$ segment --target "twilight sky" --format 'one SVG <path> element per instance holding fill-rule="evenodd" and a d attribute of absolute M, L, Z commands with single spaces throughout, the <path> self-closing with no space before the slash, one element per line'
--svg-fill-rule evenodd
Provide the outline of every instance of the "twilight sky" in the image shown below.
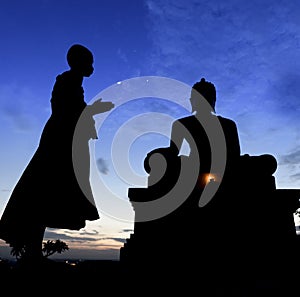
<path fill-rule="evenodd" d="M 117 259 L 119 248 L 132 231 L 133 212 L 126 196 L 128 187 L 144 185 L 146 177 L 143 167 L 143 157 L 154 147 L 167 145 L 171 122 L 176 118 L 189 113 L 188 92 L 176 90 L 177 83 L 189 86 L 203 77 L 215 84 L 217 91 L 216 112 L 235 121 L 239 132 L 242 154 L 256 155 L 266 153 L 273 154 L 279 163 L 275 175 L 277 188 L 300 188 L 300 4 L 298 0 L 227 0 L 206 1 L 202 0 L 139 0 L 125 1 L 117 0 L 53 1 L 44 0 L 14 1 L 1 1 L 0 8 L 0 30 L 2 41 L 0 52 L 0 131 L 1 143 L 0 166 L 0 216 L 14 186 L 37 147 L 41 132 L 50 114 L 50 95 L 56 76 L 68 69 L 65 56 L 68 48 L 74 43 L 80 43 L 88 47 L 95 55 L 95 73 L 84 80 L 85 100 L 89 102 L 100 97 L 115 103 L 115 109 L 98 117 L 100 139 L 93 143 L 93 163 L 98 175 L 92 182 L 101 217 L 99 221 L 87 222 L 87 227 L 79 231 L 49 229 L 46 233 L 47 240 L 59 238 L 67 242 L 71 249 L 62 256 Z M 175 82 L 164 97 L 165 88 L 164 79 L 155 84 L 156 92 L 145 90 L 144 82 L 152 77 L 168 78 Z M 123 139 L 134 139 L 131 149 L 123 150 L 122 143 Z M 0 257 L 7 255 L 7 247 L 0 240 Z M 109 191 L 99 188 L 100 178 L 107 186 Z M 127 160 L 133 172 L 128 171 L 122 161 Z M 178 230 L 180 236 L 185 230 Z"/>

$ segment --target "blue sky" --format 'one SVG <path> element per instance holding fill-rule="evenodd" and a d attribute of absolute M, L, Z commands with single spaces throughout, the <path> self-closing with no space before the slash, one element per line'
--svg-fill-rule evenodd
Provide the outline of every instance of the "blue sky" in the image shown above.
<path fill-rule="evenodd" d="M 46 238 L 61 238 L 70 244 L 69 254 L 77 257 L 117 258 L 119 248 L 132 231 L 132 211 L 126 197 L 127 188 L 132 185 L 117 177 L 110 156 L 110 145 L 115 132 L 131 119 L 150 112 L 168 116 L 174 119 L 188 112 L 188 98 L 183 96 L 174 103 L 155 98 L 147 100 L 140 98 L 129 103 L 120 94 L 113 92 L 119 83 L 136 77 L 155 76 L 170 78 L 190 86 L 204 76 L 217 87 L 217 113 L 233 119 L 238 127 L 242 152 L 254 155 L 265 153 L 273 154 L 279 163 L 275 175 L 277 188 L 300 188 L 300 116 L 300 3 L 296 0 L 258 0 L 250 1 L 234 0 L 224 1 L 182 0 L 82 1 L 2 1 L 0 5 L 0 30 L 2 41 L 0 52 L 1 69 L 0 74 L 0 134 L 1 138 L 0 173 L 0 215 L 9 197 L 11 191 L 37 147 L 41 131 L 50 114 L 50 95 L 56 75 L 68 69 L 65 57 L 67 49 L 74 43 L 85 44 L 95 55 L 95 73 L 84 81 L 85 96 L 87 103 L 100 95 L 106 100 L 112 100 L 117 107 L 111 112 L 102 116 L 105 120 L 99 131 L 99 139 L 94 146 L 99 175 L 113 190 L 104 198 L 100 194 L 96 201 L 102 216 L 99 221 L 88 223 L 86 228 L 77 232 L 69 230 L 47 230 Z M 153 133 L 158 128 L 146 117 L 139 126 L 141 136 L 135 143 L 128 157 L 134 170 L 144 180 L 142 158 L 152 147 L 166 144 L 169 138 Z M 113 212 L 101 213 L 102 198 L 107 199 Z M 8 249 L 2 244 L 0 254 L 6 255 Z M 129 125 L 132 132 L 137 122 L 131 121 Z M 171 123 L 166 121 L 166 134 Z M 110 200 L 110 195 L 117 196 L 117 200 Z"/>

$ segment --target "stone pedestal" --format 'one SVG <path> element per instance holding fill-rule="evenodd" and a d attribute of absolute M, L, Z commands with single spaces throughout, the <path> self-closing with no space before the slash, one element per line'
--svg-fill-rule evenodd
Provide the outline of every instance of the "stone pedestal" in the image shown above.
<path fill-rule="evenodd" d="M 162 154 L 168 165 L 164 175 L 156 182 L 145 188 L 129 188 L 128 195 L 138 218 L 134 225 L 134 233 L 126 241 L 120 252 L 120 260 L 122 264 L 136 274 L 143 274 L 153 270 L 161 275 L 168 274 L 185 276 L 197 273 L 199 278 L 219 280 L 268 278 L 279 278 L 293 273 L 292 268 L 293 262 L 297 256 L 298 239 L 295 228 L 293 214 L 299 207 L 300 189 L 276 189 L 274 174 L 277 164 L 275 158 L 269 155 L 255 156 L 243 155 L 233 169 L 228 171 L 223 179 L 217 192 L 211 201 L 201 209 L 198 204 L 199 199 L 202 189 L 196 186 L 190 195 L 178 208 L 164 216 L 151 220 L 142 220 L 143 216 L 139 216 L 137 212 L 146 210 L 139 207 L 144 203 L 157 201 L 174 187 L 180 173 L 181 158 L 170 155 L 168 151 L 164 149 L 155 151 Z M 150 180 L 152 169 L 148 165 L 149 157 L 145 162 L 145 167 L 148 171 Z"/>

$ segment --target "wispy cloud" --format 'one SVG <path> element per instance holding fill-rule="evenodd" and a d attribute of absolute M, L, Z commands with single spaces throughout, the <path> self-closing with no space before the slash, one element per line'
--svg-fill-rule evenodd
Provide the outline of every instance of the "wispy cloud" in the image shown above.
<path fill-rule="evenodd" d="M 154 45 L 152 60 L 153 69 L 157 69 L 158 73 L 176 78 L 191 83 L 203 76 L 212 80 L 218 85 L 220 97 L 228 103 L 228 108 L 223 104 L 224 108 L 233 109 L 232 102 L 240 106 L 246 99 L 247 105 L 256 110 L 270 108 L 270 104 L 275 99 L 280 109 L 283 101 L 294 109 L 299 108 L 300 104 L 295 98 L 299 98 L 299 85 L 300 53 L 299 49 L 300 33 L 298 29 L 300 24 L 299 18 L 300 8 L 295 2 L 285 1 L 256 1 L 247 2 L 234 0 L 226 1 L 203 1 L 199 0 L 177 1 L 147 0 L 149 15 L 149 33 Z M 259 101 L 260 105 L 252 104 Z"/>
<path fill-rule="evenodd" d="M 104 239 L 108 239 L 118 242 L 123 243 L 127 240 L 124 238 L 122 238 L 118 237 L 120 238 L 116 237 L 108 237 Z"/>
<path fill-rule="evenodd" d="M 0 112 L 2 115 L 2 119 L 4 119 L 10 123 L 15 131 L 20 132 L 25 132 L 30 131 L 37 126 L 37 114 L 39 115 L 43 114 L 40 110 L 45 110 L 44 108 L 40 109 L 38 113 L 36 113 L 37 108 L 41 108 L 41 100 L 37 100 L 34 93 L 28 87 L 20 86 L 14 83 L 4 85 L 0 85 Z"/>
<path fill-rule="evenodd" d="M 279 159 L 279 164 L 284 167 L 285 167 L 286 171 L 289 174 L 286 174 L 288 179 L 290 183 L 296 185 L 300 185 L 300 151 L 299 149 L 297 150 L 292 152 L 281 156 Z"/>
<path fill-rule="evenodd" d="M 91 241 L 95 241 L 100 240 L 96 237 L 94 237 L 77 234 L 70 234 L 70 235 L 65 232 L 64 233 L 59 231 L 58 232 L 54 231 L 46 231 L 45 234 L 45 238 L 51 240 L 51 239 L 55 240 L 57 239 L 69 241 L 84 241 L 82 242 Z"/>
<path fill-rule="evenodd" d="M 281 164 L 286 165 L 300 165 L 300 149 L 295 151 L 281 156 L 280 161 Z"/>
<path fill-rule="evenodd" d="M 63 231 L 50 228 L 46 230 L 45 235 L 45 240 L 54 240 L 58 239 L 73 243 L 88 243 L 88 241 L 91 245 L 93 241 L 95 246 L 96 245 L 107 245 L 109 241 L 114 241 L 118 243 L 123 243 L 125 242 L 125 238 L 120 237 L 116 236 L 109 236 L 109 237 L 105 234 L 100 234 L 96 229 L 92 232 L 82 231 L 76 232 L 71 230 L 67 230 Z M 119 232 L 122 233 L 124 232 Z M 105 243 L 100 243 L 103 242 Z"/>
<path fill-rule="evenodd" d="M 278 182 L 281 186 L 282 187 L 295 188 L 299 188 L 300 186 L 300 152 L 299 148 L 295 148 L 295 149 L 288 153 L 280 155 L 278 158 L 279 169 L 278 172 Z"/>
<path fill-rule="evenodd" d="M 290 177 L 292 181 L 297 181 L 299 184 L 300 178 L 300 168 L 298 168 L 298 173 L 294 174 L 293 173 Z"/>

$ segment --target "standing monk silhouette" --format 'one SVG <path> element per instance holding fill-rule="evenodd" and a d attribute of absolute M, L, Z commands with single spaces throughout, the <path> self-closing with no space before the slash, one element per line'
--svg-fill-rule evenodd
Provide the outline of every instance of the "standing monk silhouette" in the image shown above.
<path fill-rule="evenodd" d="M 86 142 L 80 145 L 84 150 L 80 150 L 83 154 L 83 159 L 88 162 L 88 140 L 97 138 L 93 115 L 108 111 L 115 106 L 110 102 L 104 102 L 100 99 L 89 105 L 84 101 L 83 78 L 88 77 L 93 73 L 93 55 L 90 50 L 80 44 L 73 44 L 67 52 L 67 59 L 70 69 L 57 76 L 52 92 L 51 103 L 52 112 L 42 132 L 39 144 L 37 149 L 14 189 L 7 204 L 0 221 L 0 238 L 4 240 L 12 247 L 18 249 L 24 248 L 25 252 L 23 259 L 27 259 L 29 263 L 39 263 L 42 258 L 42 244 L 46 227 L 55 228 L 78 230 L 84 227 L 87 220 L 96 220 L 100 217 L 93 199 L 91 195 L 87 196 L 78 182 L 73 166 L 73 137 L 77 123 L 84 113 L 84 129 L 80 129 L 84 135 L 79 139 Z M 84 165 L 83 171 L 88 174 L 89 165 Z M 85 180 L 89 180 L 89 176 L 85 176 Z"/>

